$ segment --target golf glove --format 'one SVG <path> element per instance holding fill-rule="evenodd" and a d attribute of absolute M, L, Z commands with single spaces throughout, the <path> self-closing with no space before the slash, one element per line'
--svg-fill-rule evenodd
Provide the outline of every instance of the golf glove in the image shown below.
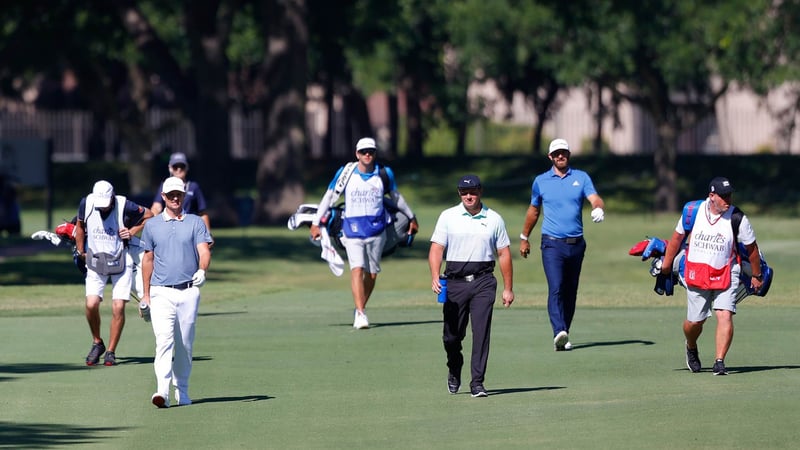
<path fill-rule="evenodd" d="M 591 213 L 591 215 L 593 222 L 598 223 L 603 221 L 604 219 L 604 213 L 603 209 L 598 207 L 599 208 L 594 208 Z"/>
<path fill-rule="evenodd" d="M 205 282 L 206 281 L 205 270 L 199 269 L 193 274 L 192 279 L 192 286 L 197 287 L 201 287 Z"/>

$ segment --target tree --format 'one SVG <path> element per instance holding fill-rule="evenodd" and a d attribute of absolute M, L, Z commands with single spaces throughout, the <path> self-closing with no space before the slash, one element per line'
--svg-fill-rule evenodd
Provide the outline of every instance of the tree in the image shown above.
<path fill-rule="evenodd" d="M 737 20 L 736 35 L 731 31 L 722 39 L 728 45 L 731 57 L 721 62 L 720 71 L 725 77 L 737 80 L 744 86 L 752 88 L 754 92 L 766 99 L 773 93 L 777 92 L 782 98 L 778 104 L 774 106 L 766 102 L 771 113 L 781 124 L 777 134 L 784 140 L 779 145 L 790 151 L 797 128 L 797 121 L 800 114 L 800 46 L 800 39 L 796 31 L 796 24 L 800 18 L 800 1 L 760 1 L 748 4 L 749 9 L 745 15 L 734 16 L 732 20 Z"/>
<path fill-rule="evenodd" d="M 654 199 L 655 211 L 678 211 L 677 175 L 675 165 L 678 138 L 681 132 L 714 113 L 716 102 L 727 91 L 730 80 L 721 76 L 718 67 L 736 56 L 730 52 L 731 40 L 741 39 L 744 24 L 748 16 L 760 10 L 749 0 L 735 0 L 700 2 L 676 0 L 668 1 L 620 2 L 609 1 L 592 2 L 592 6 L 607 13 L 597 16 L 603 20 L 587 21 L 588 30 L 594 30 L 597 41 L 606 43 L 607 52 L 603 53 L 606 63 L 598 77 L 615 82 L 609 86 L 617 96 L 646 110 L 654 122 L 657 131 L 658 143 L 654 153 L 654 162 L 656 189 Z M 570 4 L 576 9 L 586 5 L 579 2 Z"/>
<path fill-rule="evenodd" d="M 238 221 L 237 213 L 232 206 L 233 182 L 230 176 L 232 165 L 230 146 L 228 79 L 229 64 L 225 53 L 230 35 L 232 18 L 238 4 L 236 1 L 213 0 L 196 1 L 185 5 L 181 11 L 174 2 L 160 3 L 158 7 L 183 16 L 189 60 L 185 69 L 179 62 L 178 49 L 169 47 L 152 25 L 152 21 L 134 0 L 113 0 L 113 4 L 124 26 L 144 59 L 143 65 L 159 76 L 175 95 L 176 103 L 193 122 L 199 162 L 193 167 L 209 198 L 210 208 L 209 214 L 217 226 L 235 225 Z M 157 10 L 155 5 L 142 1 L 145 6 Z"/>
<path fill-rule="evenodd" d="M 544 124 L 558 106 L 557 97 L 560 90 L 576 80 L 571 71 L 570 54 L 567 50 L 570 42 L 564 16 L 559 16 L 553 8 L 545 3 L 528 1 L 500 0 L 487 3 L 479 0 L 465 0 L 454 5 L 450 26 L 456 47 L 461 49 L 465 67 L 477 75 L 478 80 L 493 80 L 509 103 L 517 92 L 523 93 L 535 110 L 534 136 L 531 144 L 533 154 L 542 150 L 542 137 Z"/>
<path fill-rule="evenodd" d="M 306 150 L 305 107 L 306 91 L 308 33 L 305 15 L 305 0 L 268 0 L 259 3 L 256 9 L 262 37 L 266 51 L 258 70 L 258 75 L 266 89 L 265 94 L 258 103 L 263 112 L 266 148 L 259 159 L 256 179 L 258 194 L 254 219 L 259 223 L 275 223 L 291 215 L 304 200 L 303 172 Z"/>

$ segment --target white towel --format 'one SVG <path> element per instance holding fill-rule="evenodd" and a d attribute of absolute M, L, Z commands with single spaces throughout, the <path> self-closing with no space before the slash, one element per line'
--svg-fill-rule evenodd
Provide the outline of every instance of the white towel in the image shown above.
<path fill-rule="evenodd" d="M 32 234 L 31 238 L 35 240 L 47 240 L 51 242 L 54 246 L 58 246 L 61 242 L 61 238 L 56 235 L 55 233 L 42 230 L 43 231 L 38 231 Z"/>
<path fill-rule="evenodd" d="M 344 272 L 344 262 L 343 260 L 331 243 L 326 227 L 322 226 L 320 227 L 321 237 L 321 258 L 327 261 L 331 271 L 336 277 L 341 276 Z"/>

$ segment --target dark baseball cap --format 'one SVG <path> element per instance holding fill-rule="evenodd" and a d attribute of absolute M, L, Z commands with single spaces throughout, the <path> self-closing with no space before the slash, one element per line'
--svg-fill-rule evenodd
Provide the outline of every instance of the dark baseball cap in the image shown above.
<path fill-rule="evenodd" d="M 728 179 L 723 177 L 716 177 L 712 179 L 709 185 L 709 191 L 721 196 L 730 195 L 734 190 L 732 185 Z"/>
<path fill-rule="evenodd" d="M 477 175 L 470 174 L 461 177 L 457 185 L 458 189 L 477 188 L 481 188 L 481 181 Z"/>

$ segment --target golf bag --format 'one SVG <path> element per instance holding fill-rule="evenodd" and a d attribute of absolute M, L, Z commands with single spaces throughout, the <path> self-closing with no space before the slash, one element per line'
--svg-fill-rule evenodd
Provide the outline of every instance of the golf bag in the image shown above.
<path fill-rule="evenodd" d="M 384 206 L 389 216 L 389 223 L 387 223 L 385 231 L 386 235 L 382 256 L 386 257 L 394 253 L 398 247 L 412 247 L 415 234 L 408 235 L 410 219 L 391 202 L 388 197 L 384 199 Z M 328 213 L 320 220 L 320 226 L 325 226 L 335 248 L 340 251 L 346 251 L 341 241 L 343 235 L 342 231 L 344 204 L 342 203 L 328 209 Z M 288 220 L 287 227 L 291 230 L 295 230 L 301 226 L 309 226 L 315 217 L 318 204 L 302 204 Z"/>
<path fill-rule="evenodd" d="M 651 237 L 639 242 L 628 251 L 630 256 L 641 256 L 642 261 L 651 260 L 649 274 L 657 279 L 653 290 L 659 295 L 673 295 L 675 285 L 687 286 L 684 278 L 685 256 L 685 248 L 681 249 L 673 260 L 673 265 L 670 277 L 661 274 L 663 259 L 668 241 L 655 237 Z M 739 283 L 736 293 L 736 303 L 740 302 L 748 296 L 753 295 L 762 297 L 767 295 L 775 272 L 767 263 L 762 254 L 760 254 L 760 272 L 763 277 L 762 287 L 757 291 L 751 286 L 752 268 L 748 258 L 741 258 L 739 279 Z M 740 255 L 747 254 L 744 244 L 738 243 L 738 251 Z"/>

